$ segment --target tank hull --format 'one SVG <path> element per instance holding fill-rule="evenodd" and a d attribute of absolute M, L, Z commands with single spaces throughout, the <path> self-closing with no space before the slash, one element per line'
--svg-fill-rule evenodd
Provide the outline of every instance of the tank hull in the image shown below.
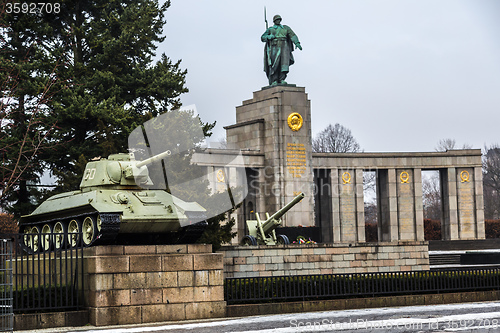
<path fill-rule="evenodd" d="M 41 204 L 32 214 L 21 217 L 20 222 L 20 230 L 26 233 L 43 233 L 42 229 L 50 233 L 54 232 L 57 222 L 62 225 L 63 233 L 68 233 L 68 229 L 75 231 L 71 227 L 71 222 L 75 221 L 72 226 L 78 225 L 79 231 L 85 231 L 85 226 L 94 227 L 87 246 L 108 243 L 114 243 L 115 239 L 125 242 L 136 235 L 159 235 L 185 232 L 191 226 L 196 225 L 196 233 L 201 237 L 200 228 L 204 223 L 206 210 L 197 203 L 183 201 L 162 190 L 87 189 L 78 191 L 68 192 L 53 196 Z M 176 237 L 169 236 L 164 238 L 166 243 L 176 242 Z M 183 239 L 195 239 L 195 235 Z"/>

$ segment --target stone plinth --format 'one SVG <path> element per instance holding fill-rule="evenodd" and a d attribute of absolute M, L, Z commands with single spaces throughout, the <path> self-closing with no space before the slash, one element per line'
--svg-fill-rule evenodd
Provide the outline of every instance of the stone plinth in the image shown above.
<path fill-rule="evenodd" d="M 264 155 L 264 166 L 258 170 L 257 181 L 251 184 L 250 192 L 258 193 L 256 202 L 246 202 L 256 212 L 272 214 L 285 205 L 301 192 L 305 193 L 305 198 L 283 217 L 283 226 L 314 225 L 314 209 L 311 134 L 311 117 L 310 102 L 305 92 L 305 88 L 285 85 L 262 89 L 253 93 L 253 99 L 244 101 L 242 105 L 236 108 L 236 124 L 226 127 L 228 144 L 233 144 L 244 150 L 258 151 Z"/>
<path fill-rule="evenodd" d="M 223 293 L 223 262 L 221 254 L 211 253 L 211 245 L 192 245 L 138 246 L 98 246 L 85 250 L 85 265 L 86 285 L 85 302 L 89 309 L 89 322 L 96 326 L 140 323 L 220 317 L 224 317 L 226 305 Z"/>

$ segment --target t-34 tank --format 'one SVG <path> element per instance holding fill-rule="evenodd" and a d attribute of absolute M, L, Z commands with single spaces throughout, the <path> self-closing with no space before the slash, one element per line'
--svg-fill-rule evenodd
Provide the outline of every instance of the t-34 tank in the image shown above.
<path fill-rule="evenodd" d="M 167 151 L 143 161 L 136 161 L 133 154 L 115 154 L 87 163 L 79 190 L 55 195 L 46 200 L 30 215 L 22 216 L 19 223 L 21 231 L 25 234 L 25 244 L 35 252 L 41 249 L 46 250 L 50 248 L 73 247 L 79 242 L 80 231 L 84 246 L 100 244 L 110 244 L 115 242 L 136 243 L 141 240 L 150 241 L 153 235 L 164 243 L 193 243 L 200 237 L 206 226 L 206 210 L 196 202 L 186 202 L 161 189 L 147 189 L 148 186 L 153 185 L 146 166 L 171 154 Z"/>

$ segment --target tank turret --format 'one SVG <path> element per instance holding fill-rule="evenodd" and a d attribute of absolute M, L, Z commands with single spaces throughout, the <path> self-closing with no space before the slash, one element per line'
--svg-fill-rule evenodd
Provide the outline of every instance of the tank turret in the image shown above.
<path fill-rule="evenodd" d="M 85 246 L 97 244 L 109 244 L 118 241 L 127 243 L 131 240 L 156 238 L 165 236 L 161 243 L 188 243 L 196 241 L 203 232 L 206 225 L 206 210 L 195 202 L 186 202 L 163 190 L 147 188 L 153 184 L 149 176 L 148 165 L 171 155 L 171 151 L 166 151 L 142 161 L 135 160 L 134 154 L 116 154 L 87 163 L 78 191 L 68 192 L 53 196 L 46 200 L 30 215 L 22 216 L 19 223 L 21 231 L 27 234 L 41 234 L 40 237 L 29 236 L 28 246 L 34 251 L 67 246 L 75 246 L 81 240 Z M 82 239 L 78 238 L 81 231 Z"/>

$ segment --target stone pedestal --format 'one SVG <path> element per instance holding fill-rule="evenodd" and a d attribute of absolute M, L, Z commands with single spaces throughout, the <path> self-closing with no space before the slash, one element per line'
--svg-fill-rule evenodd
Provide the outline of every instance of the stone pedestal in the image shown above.
<path fill-rule="evenodd" d="M 228 144 L 234 144 L 243 150 L 259 151 L 264 157 L 264 167 L 258 170 L 259 174 L 250 186 L 250 191 L 257 193 L 256 197 L 263 199 L 251 204 L 256 212 L 273 214 L 301 192 L 305 193 L 306 197 L 283 217 L 283 226 L 314 226 L 314 212 L 311 131 L 311 116 L 310 103 L 303 87 L 298 87 L 285 85 L 266 88 L 254 93 L 253 99 L 244 101 L 242 105 L 236 108 L 236 124 L 226 127 Z"/>
<path fill-rule="evenodd" d="M 224 317 L 226 307 L 223 290 L 223 265 L 222 254 L 211 253 L 211 245 L 193 244 L 194 245 L 136 246 L 99 246 L 87 249 L 85 253 L 85 302 L 89 309 L 89 322 L 96 326 L 130 324 L 219 317 Z"/>

